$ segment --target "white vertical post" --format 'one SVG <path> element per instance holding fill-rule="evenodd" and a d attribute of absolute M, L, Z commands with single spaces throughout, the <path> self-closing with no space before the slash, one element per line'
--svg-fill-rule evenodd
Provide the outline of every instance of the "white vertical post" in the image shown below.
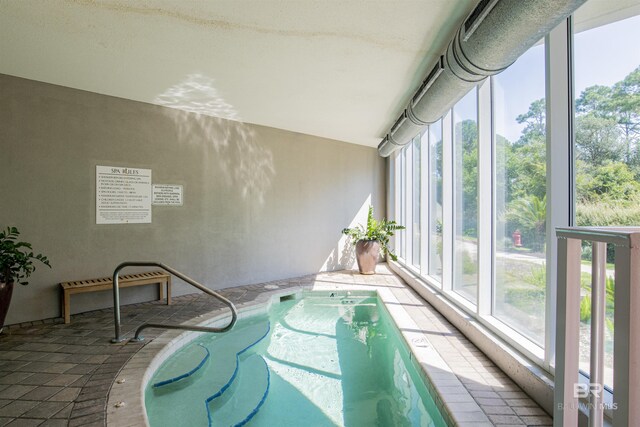
<path fill-rule="evenodd" d="M 443 249 L 442 266 L 442 289 L 449 292 L 452 288 L 453 278 L 453 238 L 454 234 L 453 230 L 454 226 L 453 217 L 453 188 L 454 184 L 453 171 L 453 143 L 452 120 L 451 109 L 443 117 L 442 121 L 443 161 L 443 220 L 442 245 Z"/>
<path fill-rule="evenodd" d="M 492 304 L 493 266 L 493 226 L 492 222 L 493 206 L 492 164 L 493 136 L 491 107 L 491 94 L 490 79 L 485 79 L 478 87 L 478 197 L 478 279 L 477 308 L 480 315 L 491 315 Z"/>
<path fill-rule="evenodd" d="M 404 259 L 407 266 L 412 266 L 412 252 L 413 230 L 413 157 L 413 143 L 411 142 L 403 149 L 405 153 L 404 161 L 405 179 L 404 183 L 405 195 L 404 211 L 405 213 L 403 220 L 401 224 L 405 226 L 404 237 Z"/>
<path fill-rule="evenodd" d="M 558 288 L 556 330 L 556 357 L 554 407 L 554 426 L 576 426 L 578 421 L 578 401 L 573 387 L 578 383 L 579 361 L 579 330 L 580 282 L 581 271 L 580 267 L 581 245 L 581 240 L 566 238 L 558 238 L 558 267 L 557 284 Z"/>
<path fill-rule="evenodd" d="M 430 208 L 429 204 L 430 194 L 429 177 L 436 173 L 430 170 L 429 153 L 430 149 L 429 138 L 429 133 L 428 128 L 421 134 L 420 151 L 420 218 L 420 271 L 422 276 L 428 276 L 430 255 L 429 257 L 429 243 L 430 239 L 429 232 L 429 222 Z"/>
<path fill-rule="evenodd" d="M 613 426 L 640 426 L 640 257 L 640 233 L 631 233 L 629 237 L 629 244 L 624 246 L 616 245 L 615 252 L 615 297 L 614 320 L 614 380 L 613 401 L 616 406 L 613 410 Z"/>
<path fill-rule="evenodd" d="M 401 223 L 401 191 L 402 193 L 401 184 L 401 169 L 400 164 L 401 158 L 400 151 L 396 150 L 392 155 L 393 171 L 393 177 L 394 201 L 393 199 L 394 209 L 393 217 L 396 222 Z M 399 254 L 401 250 L 402 238 L 399 230 L 394 236 L 394 249 Z"/>
<path fill-rule="evenodd" d="M 553 230 L 559 227 L 566 227 L 573 224 L 573 192 L 572 188 L 573 172 L 573 133 L 572 129 L 573 111 L 572 73 L 570 54 L 571 50 L 571 19 L 569 18 L 549 33 L 545 40 L 546 92 L 547 181 L 547 230 Z M 545 364 L 552 366 L 555 355 L 555 334 L 558 329 L 554 323 L 556 311 L 556 240 L 552 233 L 547 232 L 546 254 L 547 266 L 546 270 L 547 284 L 545 318 Z"/>
<path fill-rule="evenodd" d="M 393 154 L 385 159 L 386 179 L 386 217 L 390 220 L 395 220 L 396 216 L 395 209 L 395 200 L 396 196 L 395 187 L 395 157 Z M 390 238 L 391 247 L 394 248 L 395 246 L 395 236 Z"/>
<path fill-rule="evenodd" d="M 389 156 L 383 160 L 385 165 L 385 187 L 386 192 L 385 217 L 391 220 L 395 219 L 394 204 L 395 196 L 394 183 L 395 185 L 394 172 L 394 156 Z M 391 240 L 392 244 L 396 241 Z"/>
<path fill-rule="evenodd" d="M 590 383 L 599 385 L 603 388 L 590 393 L 589 422 L 589 427 L 601 427 L 603 423 L 604 361 L 604 339 L 605 317 L 605 291 L 606 269 L 606 243 L 593 241 L 592 246 L 591 317 Z"/>
<path fill-rule="evenodd" d="M 405 215 L 406 217 L 405 210 L 406 189 L 405 170 L 406 166 L 405 161 L 406 157 L 405 150 L 401 149 L 397 150 L 398 154 L 397 162 L 398 178 L 398 183 L 397 187 L 398 191 L 398 223 L 404 225 Z M 401 230 L 396 234 L 399 236 L 398 241 L 398 257 L 405 259 L 405 252 L 406 230 Z"/>

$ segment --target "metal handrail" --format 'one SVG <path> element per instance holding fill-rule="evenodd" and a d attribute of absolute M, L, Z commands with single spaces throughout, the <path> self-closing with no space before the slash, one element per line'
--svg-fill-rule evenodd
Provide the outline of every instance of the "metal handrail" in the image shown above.
<path fill-rule="evenodd" d="M 198 289 L 216 298 L 228 306 L 231 311 L 231 322 L 226 326 L 221 328 L 200 326 L 192 326 L 154 323 L 146 323 L 138 327 L 132 341 L 141 341 L 145 338 L 140 336 L 140 332 L 147 328 L 158 328 L 184 330 L 203 332 L 219 333 L 228 331 L 233 327 L 237 319 L 237 309 L 231 301 L 194 280 L 172 268 L 161 263 L 153 262 L 123 262 L 115 268 L 113 275 L 114 314 L 115 326 L 115 338 L 110 341 L 113 343 L 118 343 L 123 341 L 120 335 L 120 309 L 119 286 L 119 273 L 123 268 L 130 267 L 158 267 L 179 278 Z"/>

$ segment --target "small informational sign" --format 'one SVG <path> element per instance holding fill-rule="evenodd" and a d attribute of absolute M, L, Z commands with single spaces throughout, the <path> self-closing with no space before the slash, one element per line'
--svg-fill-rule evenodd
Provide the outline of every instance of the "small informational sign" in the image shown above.
<path fill-rule="evenodd" d="M 151 194 L 152 171 L 148 169 L 140 169 L 123 167 L 101 166 L 96 166 L 96 224 L 152 223 Z"/>
<path fill-rule="evenodd" d="M 152 187 L 152 196 L 153 194 L 152 203 L 153 205 L 170 206 L 183 206 L 183 185 L 154 184 Z"/>

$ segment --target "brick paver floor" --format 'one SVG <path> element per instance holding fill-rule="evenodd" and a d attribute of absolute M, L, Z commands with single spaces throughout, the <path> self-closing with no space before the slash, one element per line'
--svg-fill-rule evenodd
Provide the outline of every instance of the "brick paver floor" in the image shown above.
<path fill-rule="evenodd" d="M 60 318 L 15 325 L 6 328 L 0 336 L 0 426 L 104 426 L 106 422 L 106 407 L 109 391 L 118 372 L 139 349 L 163 331 L 150 329 L 145 331 L 146 342 L 142 343 L 110 344 L 114 334 L 112 308 L 72 316 L 71 324 L 64 324 Z M 427 315 L 445 329 L 437 340 L 451 340 L 453 332 L 460 357 L 466 360 L 479 360 L 475 364 L 483 370 L 477 378 L 487 379 L 487 387 L 478 387 L 478 381 L 462 381 L 482 410 L 494 424 L 527 425 L 548 425 L 552 421 L 543 411 L 428 304 L 424 302 Z M 223 306 L 205 293 L 175 297 L 169 307 L 160 301 L 122 306 L 122 335 L 130 337 L 137 326 L 145 322 L 180 323 Z M 372 283 L 376 280 L 396 286 L 404 286 L 404 282 L 383 266 L 385 276 L 374 279 L 349 271 L 322 274 L 276 282 L 280 289 L 318 282 Z M 219 292 L 236 304 L 254 300 L 265 288 L 265 283 L 228 289 Z M 455 374 L 462 378 L 469 378 L 469 371 Z M 415 293 L 407 289 L 415 299 Z"/>

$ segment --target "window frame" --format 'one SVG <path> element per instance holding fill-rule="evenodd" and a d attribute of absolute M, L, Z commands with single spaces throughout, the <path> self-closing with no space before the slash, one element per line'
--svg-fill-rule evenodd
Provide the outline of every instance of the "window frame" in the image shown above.
<path fill-rule="evenodd" d="M 556 266 L 557 245 L 553 229 L 573 224 L 573 127 L 572 42 L 571 17 L 545 36 L 545 84 L 547 128 L 547 230 L 546 241 L 547 295 L 545 303 L 545 329 L 544 346 L 539 345 L 492 314 L 495 281 L 496 229 L 495 218 L 496 204 L 494 168 L 495 164 L 494 118 L 491 79 L 484 79 L 476 88 L 478 139 L 478 270 L 477 305 L 454 291 L 453 280 L 455 226 L 454 199 L 454 122 L 451 108 L 441 117 L 442 137 L 442 243 L 443 249 L 441 283 L 429 275 L 430 251 L 434 249 L 428 244 L 430 218 L 429 195 L 431 188 L 431 137 L 428 129 L 415 137 L 421 139 L 420 196 L 420 267 L 415 267 L 412 262 L 412 191 L 412 177 L 413 141 L 394 158 L 403 165 L 396 165 L 394 191 L 397 200 L 394 206 L 401 209 L 396 219 L 408 228 L 402 232 L 402 249 L 399 263 L 420 277 L 425 286 L 436 290 L 494 334 L 552 374 L 555 354 Z"/>

